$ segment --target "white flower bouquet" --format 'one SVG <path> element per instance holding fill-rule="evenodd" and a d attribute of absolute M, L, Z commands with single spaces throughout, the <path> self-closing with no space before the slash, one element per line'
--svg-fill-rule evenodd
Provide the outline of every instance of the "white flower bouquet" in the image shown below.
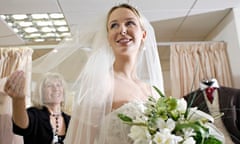
<path fill-rule="evenodd" d="M 195 108 L 191 108 L 187 106 L 187 102 L 183 98 L 179 99 L 163 95 L 160 90 L 154 87 L 159 94 L 161 98 L 156 99 L 150 96 L 148 100 L 144 105 L 144 109 L 141 115 L 137 117 L 133 118 L 122 113 L 118 114 L 118 117 L 125 123 L 131 126 L 128 136 L 133 140 L 134 144 L 222 144 L 224 138 L 221 133 L 216 129 L 212 123 L 214 122 L 214 118 L 206 113 L 200 111 Z"/>

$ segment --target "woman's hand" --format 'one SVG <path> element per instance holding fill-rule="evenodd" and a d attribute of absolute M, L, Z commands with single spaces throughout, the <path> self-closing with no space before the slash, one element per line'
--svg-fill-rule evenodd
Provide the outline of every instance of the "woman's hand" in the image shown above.
<path fill-rule="evenodd" d="M 26 109 L 25 97 L 26 97 L 25 87 L 26 83 L 26 79 L 23 71 L 16 71 L 10 75 L 7 80 L 4 87 L 4 91 L 12 98 L 12 104 L 13 110 L 12 114 L 13 122 L 20 127 L 25 129 L 26 128 L 27 128 L 29 124 L 29 120 L 28 115 Z"/>
<path fill-rule="evenodd" d="M 7 80 L 5 86 L 4 85 L 4 90 L 8 95 L 14 99 L 24 99 L 26 95 L 25 88 L 26 83 L 26 79 L 23 71 L 17 71 L 13 73 L 12 73 Z"/>

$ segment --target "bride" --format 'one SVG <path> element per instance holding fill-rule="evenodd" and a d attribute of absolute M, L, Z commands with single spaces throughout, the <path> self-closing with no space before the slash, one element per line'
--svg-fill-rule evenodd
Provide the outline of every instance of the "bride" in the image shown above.
<path fill-rule="evenodd" d="M 163 85 L 161 69 L 158 54 L 154 32 L 151 26 L 138 10 L 129 4 L 121 4 L 112 8 L 111 8 L 106 17 L 105 23 L 102 25 L 98 23 L 98 29 L 93 36 L 86 40 L 79 42 L 87 43 L 93 52 L 80 75 L 75 86 L 78 92 L 77 96 L 74 102 L 73 110 L 69 128 L 67 134 L 65 143 L 72 144 L 128 144 L 132 143 L 128 136 L 130 127 L 122 122 L 117 116 L 118 113 L 124 113 L 135 117 L 138 113 L 137 107 L 141 107 L 141 105 L 150 95 L 154 95 L 152 89 L 152 85 L 156 86 L 161 90 L 163 90 Z"/>

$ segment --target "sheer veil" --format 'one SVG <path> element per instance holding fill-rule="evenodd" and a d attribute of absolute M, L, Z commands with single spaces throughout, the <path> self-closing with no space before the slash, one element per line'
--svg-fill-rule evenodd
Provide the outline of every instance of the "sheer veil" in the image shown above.
<path fill-rule="evenodd" d="M 73 107 L 71 114 L 71 121 L 67 132 L 66 143 L 69 144 L 93 144 L 93 141 L 98 144 L 105 144 L 104 137 L 108 135 L 107 133 L 101 135 L 101 140 L 97 135 L 101 128 L 100 125 L 105 120 L 107 115 L 111 112 L 112 104 L 113 74 L 113 70 L 112 66 L 114 61 L 114 56 L 107 40 L 106 21 L 106 17 L 102 17 L 100 20 L 79 30 L 75 35 L 72 42 L 63 42 L 58 46 L 59 50 L 59 54 L 49 54 L 33 63 L 33 70 L 34 74 L 45 72 L 39 69 L 45 64 L 53 64 L 48 69 L 52 71 L 57 71 L 63 74 L 64 77 L 69 77 L 71 81 L 70 80 L 71 91 L 75 93 L 74 101 L 72 105 Z M 143 17 L 142 18 L 143 24 L 147 33 L 147 37 L 139 55 L 138 65 L 137 69 L 138 75 L 142 80 L 152 85 L 156 86 L 163 91 L 163 84 L 162 73 L 158 53 L 154 31 L 149 22 Z M 70 64 L 68 59 L 73 60 L 74 58 L 74 62 Z M 65 73 L 65 70 L 75 72 Z M 65 64 L 68 68 L 62 68 Z M 73 55 L 77 52 L 80 55 Z M 53 60 L 56 62 L 49 62 Z"/>

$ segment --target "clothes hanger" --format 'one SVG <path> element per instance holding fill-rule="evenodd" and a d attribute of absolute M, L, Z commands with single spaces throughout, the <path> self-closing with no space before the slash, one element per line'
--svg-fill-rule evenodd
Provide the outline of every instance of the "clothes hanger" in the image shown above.
<path fill-rule="evenodd" d="M 214 78 L 210 78 L 212 79 L 206 79 L 208 80 L 205 79 L 200 82 L 204 85 L 206 85 L 203 87 L 207 86 L 210 87 L 211 86 L 216 88 L 220 88 L 219 87 L 217 80 Z"/>
<path fill-rule="evenodd" d="M 208 86 L 211 86 L 214 82 L 215 81 L 209 80 L 203 80 L 202 83 Z"/>

